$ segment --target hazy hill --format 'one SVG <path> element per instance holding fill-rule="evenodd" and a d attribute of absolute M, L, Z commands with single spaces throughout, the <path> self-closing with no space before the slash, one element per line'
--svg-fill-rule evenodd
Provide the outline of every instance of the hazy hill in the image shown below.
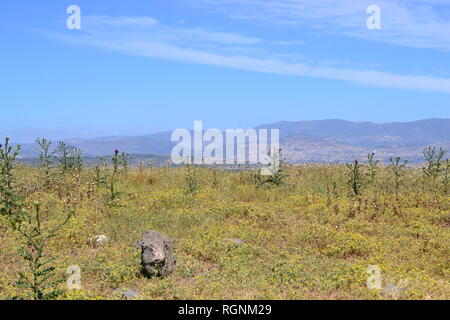
<path fill-rule="evenodd" d="M 261 126 L 258 128 L 276 128 L 280 129 L 281 138 L 296 134 L 306 134 L 323 138 L 329 138 L 340 142 L 364 147 L 375 146 L 383 147 L 388 146 L 423 146 L 443 141 L 450 141 L 450 119 L 429 119 L 411 122 L 399 122 L 378 124 L 370 122 L 353 122 L 341 120 L 329 120 L 307 121 L 291 122 L 285 121 Z"/>
<path fill-rule="evenodd" d="M 292 122 L 284 121 L 259 126 L 256 128 L 280 129 L 281 144 L 284 154 L 292 162 L 305 162 L 309 161 L 320 162 L 346 161 L 365 158 L 368 152 L 376 152 L 379 157 L 385 159 L 392 155 L 397 155 L 408 158 L 412 161 L 421 161 L 423 147 L 430 145 L 436 145 L 450 149 L 450 119 L 429 119 L 411 122 L 378 123 L 366 122 L 355 122 L 340 120 L 325 120 Z M 133 154 L 147 154 L 170 155 L 173 145 L 170 139 L 171 132 L 160 133 L 142 136 L 118 136 L 89 139 L 67 139 L 66 143 L 81 148 L 85 156 L 100 156 L 112 154 L 113 150 L 118 149 Z M 37 153 L 35 144 L 24 144 L 21 157 L 35 157 Z"/>

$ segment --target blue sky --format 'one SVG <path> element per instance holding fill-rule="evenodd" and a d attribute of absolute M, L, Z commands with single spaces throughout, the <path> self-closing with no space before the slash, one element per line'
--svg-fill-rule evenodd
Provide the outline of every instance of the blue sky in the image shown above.
<path fill-rule="evenodd" d="M 371 1 L 339 0 L 168 0 L 160 1 L 66 0 L 52 1 L 5 0 L 0 3 L 0 108 L 3 119 L 0 134 L 15 135 L 16 139 L 27 140 L 36 135 L 46 135 L 51 138 L 86 137 L 105 135 L 136 135 L 180 128 L 192 128 L 194 120 L 202 120 L 207 128 L 246 128 L 282 120 L 307 120 L 331 118 L 376 122 L 407 121 L 428 118 L 450 118 L 450 0 Z M 381 30 L 368 30 L 366 9 L 373 3 L 381 8 Z M 81 9 L 81 30 L 69 30 L 66 26 L 68 5 L 78 5 Z"/>

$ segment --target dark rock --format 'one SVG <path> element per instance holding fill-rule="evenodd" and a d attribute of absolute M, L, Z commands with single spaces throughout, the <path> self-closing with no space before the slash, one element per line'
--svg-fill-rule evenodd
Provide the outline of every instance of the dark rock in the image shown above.
<path fill-rule="evenodd" d="M 144 275 L 148 277 L 158 276 L 159 277 L 165 277 L 172 273 L 175 267 L 176 262 L 176 258 L 172 253 L 172 242 L 166 237 L 154 231 L 148 231 L 144 234 L 140 243 L 141 247 L 141 260 Z"/>

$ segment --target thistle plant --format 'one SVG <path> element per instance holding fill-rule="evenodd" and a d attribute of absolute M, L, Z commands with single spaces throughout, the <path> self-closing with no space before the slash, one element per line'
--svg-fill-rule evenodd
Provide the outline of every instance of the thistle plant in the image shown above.
<path fill-rule="evenodd" d="M 128 161 L 129 155 L 125 152 L 121 152 L 119 156 L 120 160 L 120 163 L 124 171 L 128 170 L 129 164 L 129 159 Z"/>
<path fill-rule="evenodd" d="M 373 183 L 375 182 L 376 176 L 379 170 L 378 166 L 379 162 L 379 160 L 374 160 L 375 153 L 369 153 L 368 156 L 368 170 L 367 174 L 369 178 L 371 183 Z"/>
<path fill-rule="evenodd" d="M 401 157 L 390 157 L 389 160 L 390 162 L 389 167 L 393 175 L 394 184 L 394 188 L 396 196 L 397 196 L 405 173 L 404 171 L 406 167 L 408 161 L 406 160 L 405 159 L 402 163 L 401 161 Z"/>
<path fill-rule="evenodd" d="M 73 169 L 78 170 L 82 168 L 82 160 L 81 156 L 82 150 L 75 147 L 67 145 L 63 142 L 59 142 L 59 144 L 56 150 L 56 153 L 59 159 L 59 165 L 63 173 L 67 173 L 68 171 Z"/>
<path fill-rule="evenodd" d="M 443 159 L 447 151 L 441 148 L 440 147 L 438 151 L 435 147 L 431 147 L 424 148 L 423 152 L 425 159 L 427 162 L 427 167 L 423 169 L 426 176 L 432 180 L 435 181 L 440 174 L 443 169 L 444 162 Z"/>
<path fill-rule="evenodd" d="M 54 151 L 50 151 L 51 145 L 51 141 L 49 141 L 44 138 L 37 138 L 36 143 L 38 144 L 39 158 L 39 166 L 42 168 L 44 176 L 44 185 L 46 188 L 50 188 L 53 175 L 53 162 L 52 158 L 54 157 L 55 153 Z"/>
<path fill-rule="evenodd" d="M 15 162 L 20 150 L 20 144 L 13 151 L 13 147 L 9 143 L 9 138 L 5 138 L 5 145 L 0 144 L 0 215 L 3 215 L 7 217 L 13 228 L 16 228 L 26 217 L 25 205 L 22 197 L 19 192 L 19 186 L 14 175 Z"/>
<path fill-rule="evenodd" d="M 55 274 L 55 267 L 50 265 L 56 258 L 49 256 L 44 252 L 50 238 L 55 237 L 63 226 L 69 221 L 74 212 L 69 212 L 61 222 L 57 226 L 50 230 L 44 230 L 43 225 L 42 218 L 40 214 L 40 204 L 35 202 L 35 208 L 34 217 L 31 216 L 18 227 L 18 231 L 25 241 L 18 251 L 19 254 L 26 262 L 30 272 L 28 275 L 23 272 L 19 272 L 19 278 L 15 285 L 21 289 L 30 289 L 34 300 L 48 300 L 53 299 L 62 294 L 62 291 L 54 288 L 64 280 L 61 278 L 56 278 Z"/>
<path fill-rule="evenodd" d="M 212 187 L 214 188 L 218 188 L 220 184 L 220 181 L 218 171 L 217 169 L 213 169 L 213 174 Z"/>
<path fill-rule="evenodd" d="M 444 192 L 447 196 L 450 183 L 450 159 L 446 159 L 443 171 L 443 177 L 442 181 L 444 188 Z"/>
<path fill-rule="evenodd" d="M 259 187 L 267 183 L 277 186 L 277 187 L 283 185 L 285 182 L 285 180 L 289 175 L 285 173 L 286 161 L 282 157 L 282 150 L 280 149 L 274 152 L 268 152 L 268 158 L 270 158 L 270 167 L 259 170 L 257 172 L 254 176 L 255 186 Z M 269 174 L 263 174 L 261 170 L 265 170 Z"/>
<path fill-rule="evenodd" d="M 282 157 L 282 150 L 280 149 L 272 155 L 271 165 L 271 169 L 272 173 L 267 180 L 268 183 L 271 183 L 277 186 L 284 184 L 285 180 L 288 176 L 285 172 L 286 162 Z"/>
<path fill-rule="evenodd" d="M 354 196 L 358 196 L 361 194 L 362 184 L 362 179 L 361 170 L 362 166 L 357 159 L 354 162 L 350 164 L 346 164 L 348 171 L 348 183 L 351 189 L 353 197 Z"/>
<path fill-rule="evenodd" d="M 189 164 L 187 166 L 187 170 L 185 178 L 187 184 L 187 188 L 186 192 L 193 195 L 197 192 L 199 188 L 198 177 L 196 168 Z"/>
<path fill-rule="evenodd" d="M 121 192 L 116 191 L 116 185 L 118 177 L 120 173 L 120 168 L 125 166 L 124 165 L 123 163 L 124 159 L 122 155 L 125 153 L 120 154 L 118 149 L 116 149 L 112 158 L 112 171 L 109 177 L 109 182 L 108 180 L 109 188 L 109 197 L 110 205 L 113 205 L 112 206 L 116 204 L 119 196 L 120 196 Z"/>
<path fill-rule="evenodd" d="M 95 176 L 94 177 L 95 185 L 98 187 L 102 187 L 100 186 L 106 185 L 107 181 L 106 169 L 107 167 L 106 159 L 102 157 L 101 159 L 100 157 L 100 164 L 94 166 L 93 168 Z"/>

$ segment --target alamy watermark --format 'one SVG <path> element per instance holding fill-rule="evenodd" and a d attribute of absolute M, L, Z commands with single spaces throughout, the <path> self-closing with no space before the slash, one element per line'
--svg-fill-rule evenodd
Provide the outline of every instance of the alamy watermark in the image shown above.
<path fill-rule="evenodd" d="M 367 279 L 366 283 L 369 290 L 380 290 L 381 294 L 387 296 L 391 296 L 395 298 L 399 297 L 400 295 L 404 293 L 408 284 L 408 281 L 404 279 L 397 281 L 397 284 L 393 284 L 392 282 L 383 283 L 383 280 L 381 268 L 377 265 L 371 265 L 367 268 L 366 272 L 370 275 Z"/>
<path fill-rule="evenodd" d="M 71 5 L 67 8 L 66 12 L 70 15 L 67 19 L 66 21 L 66 25 L 69 30 L 75 30 L 73 29 L 80 30 L 81 28 L 81 10 L 79 6 L 75 5 Z"/>
<path fill-rule="evenodd" d="M 280 156 L 279 129 L 227 129 L 224 131 L 217 129 L 210 129 L 204 130 L 202 121 L 194 121 L 194 130 L 190 131 L 187 129 L 177 129 L 172 132 L 171 139 L 172 142 L 178 142 L 173 148 L 171 154 L 172 163 L 177 165 L 182 164 L 211 165 L 215 164 L 222 165 L 230 165 L 243 164 L 256 165 L 261 164 L 266 166 L 266 173 L 268 169 L 275 173 L 279 166 Z"/>
<path fill-rule="evenodd" d="M 375 5 L 371 5 L 367 8 L 366 13 L 370 15 L 368 19 L 366 24 L 368 29 L 371 30 L 381 30 L 381 10 L 379 6 Z"/>
<path fill-rule="evenodd" d="M 66 21 L 66 25 L 69 30 L 81 30 L 81 8 L 77 5 L 71 5 L 66 8 L 66 13 L 70 15 Z M 366 25 L 369 30 L 381 30 L 381 9 L 379 6 L 372 4 L 366 10 L 366 14 L 370 15 L 367 20 Z"/>
<path fill-rule="evenodd" d="M 66 284 L 68 289 L 71 290 L 80 290 L 81 288 L 81 268 L 77 265 L 70 265 L 65 273 L 70 275 L 67 279 Z"/>
<path fill-rule="evenodd" d="M 382 287 L 382 281 L 381 270 L 379 266 L 375 265 L 371 265 L 367 268 L 366 272 L 370 274 L 370 275 L 367 279 L 367 288 L 371 290 L 380 290 Z"/>

